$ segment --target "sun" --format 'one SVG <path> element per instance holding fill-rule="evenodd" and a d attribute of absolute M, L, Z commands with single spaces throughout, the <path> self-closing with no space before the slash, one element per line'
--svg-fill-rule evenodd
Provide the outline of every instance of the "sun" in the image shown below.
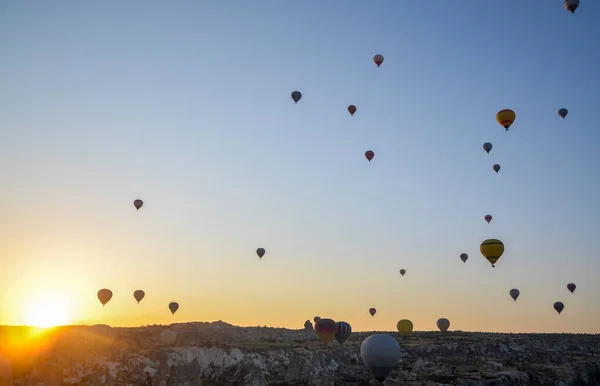
<path fill-rule="evenodd" d="M 51 327 L 63 325 L 67 325 L 69 322 L 69 308 L 67 302 L 63 299 L 58 299 L 40 298 L 35 300 L 26 308 L 26 317 L 25 321 L 27 325 L 39 327 Z"/>

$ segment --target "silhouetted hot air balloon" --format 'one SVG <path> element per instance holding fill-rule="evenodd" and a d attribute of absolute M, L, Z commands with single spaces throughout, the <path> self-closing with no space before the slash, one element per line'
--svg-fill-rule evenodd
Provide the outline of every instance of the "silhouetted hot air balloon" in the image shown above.
<path fill-rule="evenodd" d="M 335 335 L 335 339 L 341 344 L 342 344 L 348 339 L 351 334 L 351 327 L 349 323 L 342 321 L 338 322 L 337 323 L 337 331 Z"/>
<path fill-rule="evenodd" d="M 319 321 L 321 319 L 320 316 L 315 316 L 313 319 L 315 323 Z"/>
<path fill-rule="evenodd" d="M 488 224 L 491 222 L 492 218 L 493 217 L 489 214 L 488 214 L 484 216 L 485 222 L 486 220 Z"/>
<path fill-rule="evenodd" d="M 564 308 L 564 304 L 561 302 L 555 302 L 553 306 L 554 308 L 558 313 L 560 315 Z"/>
<path fill-rule="evenodd" d="M 579 3 L 579 0 L 565 0 L 564 3 L 564 5 L 565 9 L 569 11 L 573 14 L 578 7 Z"/>
<path fill-rule="evenodd" d="M 370 150 L 369 150 L 365 152 L 365 156 L 370 163 L 371 161 L 374 157 L 374 152 Z"/>
<path fill-rule="evenodd" d="M 379 54 L 375 54 L 377 55 L 374 55 L 373 60 L 377 66 L 378 68 L 383 63 L 384 59 L 383 55 Z"/>
<path fill-rule="evenodd" d="M 406 272 L 406 270 L 404 269 L 402 269 L 399 271 L 402 276 L 404 276 Z"/>
<path fill-rule="evenodd" d="M 520 294 L 520 291 L 518 289 L 514 288 L 509 291 L 510 296 L 516 301 Z"/>
<path fill-rule="evenodd" d="M 176 339 L 177 336 L 175 332 L 169 329 L 162 331 L 160 335 L 160 340 L 162 344 L 167 345 L 171 345 L 175 343 Z"/>
<path fill-rule="evenodd" d="M 142 290 L 136 290 L 133 295 L 138 304 L 145 296 L 145 292 Z"/>
<path fill-rule="evenodd" d="M 366 338 L 361 345 L 360 349 L 362 360 L 369 369 L 372 375 L 377 381 L 382 382 L 386 379 L 401 358 L 401 349 L 399 343 L 392 336 L 385 334 L 375 334 Z"/>
<path fill-rule="evenodd" d="M 266 252 L 264 248 L 258 248 L 256 251 L 256 252 L 260 259 L 264 256 Z"/>
<path fill-rule="evenodd" d="M 103 306 L 109 301 L 110 301 L 113 295 L 112 291 L 109 289 L 102 289 L 98 291 L 97 296 Z"/>
<path fill-rule="evenodd" d="M 348 108 L 348 112 L 352 115 L 354 115 L 357 110 L 356 106 L 354 105 L 349 105 Z"/>
<path fill-rule="evenodd" d="M 510 126 L 512 125 L 516 117 L 516 115 L 514 111 L 509 109 L 506 109 L 499 111 L 496 116 L 497 122 L 501 125 L 508 131 Z"/>
<path fill-rule="evenodd" d="M 174 316 L 174 313 L 178 310 L 179 306 L 180 305 L 176 302 L 173 302 L 169 303 L 169 309 L 172 313 Z"/>
<path fill-rule="evenodd" d="M 374 314 L 375 316 L 376 310 L 375 308 L 374 308 L 370 308 L 369 311 L 369 312 L 373 318 Z"/>
<path fill-rule="evenodd" d="M 444 318 L 440 318 L 437 322 L 437 327 L 441 330 L 439 331 L 445 332 L 447 331 L 450 325 L 450 321 L 448 319 Z"/>
<path fill-rule="evenodd" d="M 468 258 L 468 254 L 464 253 L 463 252 L 460 256 L 460 258 L 463 262 L 464 263 L 466 262 Z"/>
<path fill-rule="evenodd" d="M 487 142 L 483 144 L 483 148 L 486 152 L 486 153 L 490 154 L 489 153 L 492 149 L 492 144 L 489 142 Z"/>
<path fill-rule="evenodd" d="M 576 285 L 574 283 L 571 283 L 567 284 L 567 286 L 568 290 L 572 293 L 574 293 L 575 289 L 576 289 Z"/>
<path fill-rule="evenodd" d="M 293 91 L 291 94 L 291 96 L 295 103 L 297 103 L 302 97 L 302 93 L 298 91 Z"/>
<path fill-rule="evenodd" d="M 402 319 L 397 322 L 397 329 L 399 333 L 408 334 L 413 331 L 413 324 L 410 320 L 406 319 Z"/>
<path fill-rule="evenodd" d="M 315 324 L 315 332 L 317 336 L 322 343 L 327 344 L 334 338 L 337 332 L 337 324 L 334 320 L 330 319 L 319 319 Z"/>
<path fill-rule="evenodd" d="M 568 110 L 565 108 L 560 108 L 558 112 L 559 116 L 563 118 L 564 120 L 568 113 Z"/>
<path fill-rule="evenodd" d="M 500 240 L 494 239 L 486 239 L 481 243 L 480 248 L 481 254 L 492 264 L 492 268 L 496 266 L 494 265 L 497 261 L 502 255 L 504 251 L 504 244 Z"/>
<path fill-rule="evenodd" d="M 135 200 L 134 201 L 134 208 L 135 206 L 136 210 L 139 210 L 143 205 L 143 201 L 141 199 L 137 199 Z"/>
<path fill-rule="evenodd" d="M 493 169 L 497 174 L 501 168 L 502 167 L 498 164 L 494 164 L 493 167 Z"/>

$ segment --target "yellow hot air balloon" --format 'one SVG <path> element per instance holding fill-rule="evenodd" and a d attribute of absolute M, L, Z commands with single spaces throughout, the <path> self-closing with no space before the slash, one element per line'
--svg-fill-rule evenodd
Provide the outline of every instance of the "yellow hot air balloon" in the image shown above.
<path fill-rule="evenodd" d="M 487 239 L 482 242 L 480 246 L 480 250 L 482 255 L 492 264 L 492 267 L 496 267 L 494 265 L 497 261 L 502 255 L 504 251 L 504 245 L 502 241 L 495 239 Z"/>
<path fill-rule="evenodd" d="M 406 319 L 402 319 L 397 322 L 397 326 L 398 332 L 406 334 L 409 334 L 413 329 L 413 324 L 410 320 Z"/>
<path fill-rule="evenodd" d="M 505 131 L 507 131 L 514 121 L 516 117 L 516 115 L 514 111 L 509 109 L 504 109 L 500 111 L 496 114 L 496 116 L 497 122 L 507 130 Z"/>

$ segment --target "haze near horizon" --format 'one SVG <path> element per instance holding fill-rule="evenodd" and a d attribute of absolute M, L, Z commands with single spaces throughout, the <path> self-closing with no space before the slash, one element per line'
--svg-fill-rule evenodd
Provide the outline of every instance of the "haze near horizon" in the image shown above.
<path fill-rule="evenodd" d="M 175 2 L 81 3 L 66 1 L 43 3 L 4 2 L 0 6 L 1 92 L 0 167 L 0 325 L 108 324 L 118 326 L 221 320 L 238 326 L 262 325 L 298 328 L 314 315 L 351 322 L 353 330 L 393 330 L 398 319 L 411 319 L 416 330 L 433 330 L 441 316 L 451 320 L 450 329 L 513 332 L 600 332 L 600 305 L 596 241 L 599 217 L 595 112 L 598 100 L 600 57 L 597 47 L 599 2 L 583 1 L 574 15 L 564 10 L 561 1 L 525 1 L 517 8 L 489 2 L 458 3 L 426 0 L 409 6 L 391 0 L 369 3 L 324 4 L 316 1 L 292 2 L 225 3 Z M 494 269 L 481 255 L 478 245 L 488 237 L 502 240 L 507 248 Z M 504 108 L 516 111 L 516 120 L 507 132 L 496 121 L 495 114 Z M 95 295 L 100 288 L 110 288 L 115 295 L 103 308 Z M 132 293 L 142 288 L 147 296 L 137 305 Z M 566 304 L 561 316 L 551 306 L 558 300 Z M 379 69 L 372 61 L 376 53 L 386 58 Z M 289 96 L 294 89 L 303 93 L 296 105 Z M 181 304 L 174 316 L 167 307 L 172 300 Z M 511 287 L 521 290 L 516 302 L 508 295 Z M 482 151 L 483 142 L 494 144 L 490 155 Z M 366 149 L 376 152 L 371 163 L 364 158 Z M 570 111 L 563 121 L 556 112 L 563 107 Z M 138 212 L 131 203 L 138 198 L 145 202 Z M 570 281 L 578 285 L 573 295 L 565 287 Z M 351 103 L 358 107 L 353 117 L 346 110 Z M 255 253 L 260 246 L 267 250 L 262 260 Z M 491 166 L 497 162 L 502 168 L 496 175 Z M 459 258 L 461 252 L 470 255 L 465 264 Z"/>

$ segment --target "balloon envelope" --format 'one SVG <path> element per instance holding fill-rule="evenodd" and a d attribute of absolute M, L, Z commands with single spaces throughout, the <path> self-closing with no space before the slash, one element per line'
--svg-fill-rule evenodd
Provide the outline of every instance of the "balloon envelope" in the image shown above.
<path fill-rule="evenodd" d="M 407 319 L 402 319 L 397 322 L 397 328 L 398 332 L 407 334 L 413 331 L 413 322 Z"/>
<path fill-rule="evenodd" d="M 493 165 L 493 169 L 497 174 L 501 168 L 502 167 L 498 164 L 494 164 L 496 165 Z"/>
<path fill-rule="evenodd" d="M 365 156 L 369 162 L 374 158 L 374 152 L 370 150 L 369 150 L 365 152 Z"/>
<path fill-rule="evenodd" d="M 511 289 L 509 292 L 510 296 L 516 301 L 520 294 L 520 291 L 517 289 Z"/>
<path fill-rule="evenodd" d="M 357 109 L 355 105 L 349 105 L 348 107 L 348 111 L 351 115 L 355 115 L 353 114 L 355 113 Z"/>
<path fill-rule="evenodd" d="M 481 254 L 492 264 L 492 268 L 496 262 L 502 255 L 504 251 L 504 245 L 502 241 L 495 239 L 486 239 L 481 243 L 480 248 Z"/>
<path fill-rule="evenodd" d="M 463 253 L 460 255 L 460 259 L 464 262 L 463 263 L 467 261 L 468 257 L 469 256 L 465 253 Z"/>
<path fill-rule="evenodd" d="M 295 103 L 297 103 L 302 97 L 302 96 L 301 92 L 297 91 L 293 91 L 291 94 L 291 96 Z"/>
<path fill-rule="evenodd" d="M 334 339 L 337 332 L 337 323 L 331 319 L 319 319 L 315 325 L 315 332 L 317 336 L 322 343 L 327 344 L 333 339 Z"/>
<path fill-rule="evenodd" d="M 375 308 L 370 308 L 369 311 L 369 313 L 372 315 L 370 316 L 374 316 L 376 312 L 376 309 Z"/>
<path fill-rule="evenodd" d="M 160 340 L 162 344 L 167 345 L 171 345 L 175 343 L 176 339 L 177 336 L 175 332 L 169 329 L 162 331 L 160 335 Z"/>
<path fill-rule="evenodd" d="M 338 322 L 337 323 L 337 330 L 335 335 L 335 339 L 341 344 L 343 344 L 349 337 L 351 333 L 351 327 L 349 323 L 342 321 Z"/>
<path fill-rule="evenodd" d="M 375 334 L 366 338 L 361 345 L 360 349 L 362 360 L 369 369 L 374 378 L 380 382 L 383 382 L 398 363 L 401 357 L 401 349 L 399 344 L 392 336 L 385 334 Z"/>
<path fill-rule="evenodd" d="M 438 318 L 437 324 L 436 322 L 438 328 L 443 332 L 447 331 L 450 325 L 450 321 L 448 319 L 444 318 L 440 318 L 439 320 Z"/>
<path fill-rule="evenodd" d="M 577 286 L 573 283 L 571 283 L 567 284 L 568 291 L 569 290 L 572 294 L 575 291 L 576 287 Z"/>
<path fill-rule="evenodd" d="M 142 290 L 136 290 L 133 295 L 138 304 L 145 296 L 145 292 Z"/>
<path fill-rule="evenodd" d="M 404 269 L 402 269 L 399 271 L 402 276 L 404 276 L 406 272 L 406 270 Z"/>
<path fill-rule="evenodd" d="M 508 131 L 509 128 L 513 123 L 516 117 L 516 115 L 514 111 L 509 109 L 506 109 L 499 111 L 496 115 L 497 122 L 501 125 Z"/>
<path fill-rule="evenodd" d="M 564 308 L 564 304 L 561 302 L 555 302 L 553 306 L 554 308 L 558 313 L 560 315 Z"/>
<path fill-rule="evenodd" d="M 375 54 L 377 55 L 374 55 L 373 60 L 377 66 L 378 68 L 381 65 L 384 60 L 384 59 L 383 55 L 379 54 Z"/>
<path fill-rule="evenodd" d="M 141 199 L 137 199 L 135 200 L 134 201 L 134 206 L 138 211 L 143 205 L 143 201 Z"/>
<path fill-rule="evenodd" d="M 321 316 L 315 316 L 313 319 L 315 323 L 319 321 L 318 320 L 322 319 L 319 317 Z"/>
<path fill-rule="evenodd" d="M 256 251 L 256 252 L 260 259 L 261 258 L 265 255 L 266 252 L 264 248 L 258 248 Z"/>
<path fill-rule="evenodd" d="M 565 0 L 564 3 L 564 5 L 565 9 L 569 11 L 573 14 L 577 8 L 579 4 L 579 0 Z"/>
<path fill-rule="evenodd" d="M 169 309 L 172 313 L 173 314 L 178 310 L 179 306 L 180 305 L 176 302 L 172 302 L 170 303 L 169 304 Z"/>
<path fill-rule="evenodd" d="M 486 152 L 486 153 L 490 154 L 488 153 L 490 152 L 492 148 L 492 144 L 488 142 L 487 142 L 483 144 L 483 148 Z"/>
<path fill-rule="evenodd" d="M 492 218 L 492 216 L 488 214 L 486 215 L 485 215 L 484 219 L 489 223 L 491 222 Z"/>
<path fill-rule="evenodd" d="M 568 112 L 569 111 L 565 108 L 560 108 L 558 112 L 559 116 L 563 118 L 563 119 L 567 116 Z"/>
<path fill-rule="evenodd" d="M 109 289 L 102 289 L 98 291 L 97 296 L 103 306 L 109 301 L 110 301 L 113 295 L 112 291 Z"/>

